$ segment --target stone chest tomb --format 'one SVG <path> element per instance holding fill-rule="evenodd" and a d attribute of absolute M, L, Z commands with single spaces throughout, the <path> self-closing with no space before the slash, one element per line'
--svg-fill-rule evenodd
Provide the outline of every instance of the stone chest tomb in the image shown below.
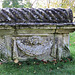
<path fill-rule="evenodd" d="M 71 22 L 73 21 L 73 17 L 72 10 L 70 9 L 64 9 L 60 8 L 54 9 L 45 9 L 23 8 L 4 8 L 0 10 L 0 58 L 2 59 L 6 59 L 10 60 L 14 59 L 25 60 L 29 58 L 36 58 L 42 60 L 42 59 L 46 60 L 50 60 L 56 59 L 60 60 L 61 58 L 70 56 L 69 43 L 69 33 L 74 31 L 75 29 L 75 23 Z"/>

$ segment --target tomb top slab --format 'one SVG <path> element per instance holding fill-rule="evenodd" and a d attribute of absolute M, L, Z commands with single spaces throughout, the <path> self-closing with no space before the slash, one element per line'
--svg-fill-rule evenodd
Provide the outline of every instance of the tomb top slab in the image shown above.
<path fill-rule="evenodd" d="M 0 23 L 10 23 L 8 24 L 15 23 L 19 23 L 17 24 L 22 23 L 24 24 L 29 23 L 36 23 L 34 24 L 41 23 L 72 23 L 73 19 L 73 14 L 71 9 L 66 9 L 60 8 L 54 9 L 56 8 L 48 9 L 44 9 L 38 8 L 40 9 L 30 8 L 4 8 L 0 10 Z"/>

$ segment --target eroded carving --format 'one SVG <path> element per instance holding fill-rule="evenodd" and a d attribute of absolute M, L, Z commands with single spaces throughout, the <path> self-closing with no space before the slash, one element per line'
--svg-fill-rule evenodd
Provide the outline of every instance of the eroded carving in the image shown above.
<path fill-rule="evenodd" d="M 50 49 L 53 43 L 52 44 L 52 40 L 50 41 L 49 37 L 43 37 L 37 36 L 33 36 L 31 37 L 26 37 L 22 39 L 21 37 L 21 39 L 17 39 L 16 43 L 18 48 L 22 51 L 27 55 L 32 56 L 36 56 L 47 53 L 48 52 L 50 52 Z"/>

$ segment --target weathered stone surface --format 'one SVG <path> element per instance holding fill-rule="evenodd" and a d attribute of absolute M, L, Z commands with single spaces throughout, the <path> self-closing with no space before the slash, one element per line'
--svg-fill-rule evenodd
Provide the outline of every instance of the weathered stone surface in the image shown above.
<path fill-rule="evenodd" d="M 0 37 L 0 59 L 2 59 L 5 60 L 3 59 L 10 60 L 11 60 L 11 54 L 12 56 L 11 49 L 11 40 L 9 35 L 4 36 Z"/>
<path fill-rule="evenodd" d="M 15 22 L 18 23 L 36 23 L 34 22 L 39 23 L 44 23 L 42 22 L 51 23 L 69 23 L 67 22 L 71 23 L 73 20 L 73 14 L 71 9 L 64 9 L 60 8 L 54 9 L 56 8 L 50 9 L 45 8 L 47 9 L 38 8 L 40 9 L 30 8 L 2 8 L 4 9 L 0 9 L 0 22 L 8 23 L 12 23 L 10 22 L 15 23 Z"/>
<path fill-rule="evenodd" d="M 31 58 L 32 59 L 32 58 L 35 58 L 35 57 L 39 59 L 42 60 L 43 58 L 44 60 L 49 60 L 49 61 L 52 61 L 53 59 L 57 59 L 60 60 L 61 58 L 70 56 L 70 50 L 69 50 L 69 33 L 75 31 L 75 23 L 69 23 L 72 22 L 72 18 L 73 18 L 72 11 L 69 8 L 68 11 L 67 10 L 61 9 L 59 10 L 59 9 L 53 9 L 52 10 L 50 9 L 49 11 L 48 9 L 42 10 L 42 9 L 39 9 L 39 10 L 38 9 L 35 9 L 34 11 L 37 11 L 38 10 L 40 14 L 41 14 L 41 11 L 42 11 L 42 13 L 44 13 L 44 16 L 41 15 L 41 16 L 39 17 L 40 20 L 43 20 L 43 21 L 41 21 L 39 22 L 37 21 L 38 19 L 36 19 L 37 17 L 34 16 L 37 15 L 37 14 L 33 15 L 33 13 L 30 10 L 32 10 L 32 9 L 29 9 L 27 10 L 27 9 L 25 9 L 23 10 L 23 9 L 8 9 L 6 10 L 6 9 L 3 9 L 0 11 L 0 14 L 1 14 L 0 16 L 2 15 L 3 17 L 0 17 L 0 59 L 7 59 L 7 60 L 12 60 L 12 59 L 26 60 L 26 59 Z M 28 20 L 27 19 L 25 20 L 25 17 L 23 17 L 24 13 L 26 17 L 26 12 L 29 12 L 30 11 L 31 15 L 32 18 L 35 20 L 31 22 L 31 18 L 30 19 L 27 16 Z M 51 16 L 48 17 L 48 16 L 46 17 L 46 13 L 47 15 L 50 15 L 51 13 L 50 11 L 52 11 L 52 13 L 54 14 L 53 12 L 58 12 L 58 13 L 55 13 L 55 18 L 54 19 L 52 18 L 52 20 L 50 19 Z M 14 17 L 13 15 L 17 14 L 17 16 Z M 64 15 L 60 15 L 61 13 L 64 14 Z M 12 10 L 14 12 L 12 15 Z M 65 11 L 66 13 L 62 12 L 62 11 Z M 47 20 L 44 21 L 44 19 L 47 19 Z M 4 19 L 2 20 L 2 18 L 4 17 Z M 9 13 L 9 10 L 11 10 Z M 67 17 L 64 17 L 64 15 Z M 50 12 L 50 14 L 48 14 Z M 21 13 L 23 13 L 22 15 Z M 38 14 L 38 16 L 40 15 Z M 43 19 L 43 17 L 45 18 Z M 61 21 L 60 23 L 59 21 Z M 68 23 L 66 23 L 67 21 Z M 48 10 L 48 13 L 47 10 Z M 71 12 L 71 15 L 70 12 Z M 42 16 L 42 19 L 41 16 Z M 32 17 L 35 17 L 35 18 Z M 27 11 L 25 12 L 25 11 Z M 2 12 L 4 12 L 2 13 Z M 36 13 L 38 13 L 36 12 Z M 14 13 L 16 13 L 14 14 Z M 16 18 L 18 18 L 16 19 Z M 61 18 L 59 19 L 59 18 Z M 63 20 L 64 19 L 64 21 Z M 52 21 L 52 20 L 54 20 Z M 61 11 L 62 10 L 62 11 Z M 18 14 L 17 14 L 18 13 Z M 20 13 L 20 14 L 19 13 Z M 33 16 L 32 15 L 33 15 Z M 22 16 L 22 17 L 21 16 Z M 53 17 L 53 16 L 52 16 Z M 63 16 L 63 17 L 62 16 Z M 48 19 L 47 18 L 48 18 Z M 57 18 L 57 19 L 56 18 Z M 55 20 L 56 19 L 56 20 Z M 57 22 L 56 22 L 57 21 Z M 46 22 L 46 23 L 45 23 Z M 65 22 L 65 23 L 64 22 Z"/>
<path fill-rule="evenodd" d="M 29 26 L 25 27 L 20 26 L 22 27 L 17 26 L 15 29 L 15 27 L 11 27 L 9 26 L 5 29 L 4 25 L 2 28 L 0 33 L 1 33 L 0 36 L 1 34 L 0 41 L 1 39 L 0 44 L 0 52 L 1 54 L 0 56 L 3 60 L 3 57 L 5 57 L 10 60 L 12 59 L 16 59 L 25 60 L 29 58 L 35 58 L 35 57 L 41 60 L 43 59 L 46 60 L 50 60 L 50 61 L 54 59 L 55 58 L 60 60 L 61 58 L 70 56 L 69 43 L 69 33 L 74 31 L 74 29 L 75 26 L 72 26 L 71 25 L 67 27 L 65 26 L 63 27 L 59 26 L 59 30 L 56 26 L 52 26 L 46 25 L 48 26 L 41 26 L 41 27 L 39 26 L 35 27 L 37 26 L 32 27 L 34 26 L 27 27 Z M 62 29 L 64 31 L 61 31 L 61 27 Z M 1 31 L 2 32 L 4 32 L 2 35 Z M 9 28 L 9 33 L 8 31 Z M 72 28 L 70 27 L 74 27 Z M 57 31 L 58 29 L 58 33 Z M 66 31 L 67 29 L 67 33 Z"/>

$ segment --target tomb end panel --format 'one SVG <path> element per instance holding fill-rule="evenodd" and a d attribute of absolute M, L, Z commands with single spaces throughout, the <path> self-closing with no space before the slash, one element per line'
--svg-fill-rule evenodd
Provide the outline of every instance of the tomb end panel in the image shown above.
<path fill-rule="evenodd" d="M 51 40 L 51 39 L 48 35 L 48 34 L 41 35 L 35 34 L 37 35 L 32 35 L 30 34 L 29 36 L 27 35 L 23 37 L 18 37 L 20 36 L 16 37 L 12 37 L 13 41 L 13 58 L 16 59 L 16 58 L 21 59 L 25 59 L 25 60 L 29 58 L 37 58 L 41 60 L 44 59 L 44 60 L 48 60 L 48 59 L 52 60 L 53 57 L 50 56 L 50 50 L 53 44 L 53 40 Z"/>
<path fill-rule="evenodd" d="M 25 35 L 22 34 L 15 37 L 12 37 L 13 42 L 12 40 L 13 46 L 13 59 L 16 59 L 25 60 L 29 58 L 36 58 L 40 60 L 43 60 L 41 59 L 52 61 L 54 59 L 59 59 L 60 61 L 61 58 L 70 56 L 70 53 L 68 45 L 69 47 L 69 40 L 68 42 L 69 39 L 68 34 L 23 34 Z"/>

